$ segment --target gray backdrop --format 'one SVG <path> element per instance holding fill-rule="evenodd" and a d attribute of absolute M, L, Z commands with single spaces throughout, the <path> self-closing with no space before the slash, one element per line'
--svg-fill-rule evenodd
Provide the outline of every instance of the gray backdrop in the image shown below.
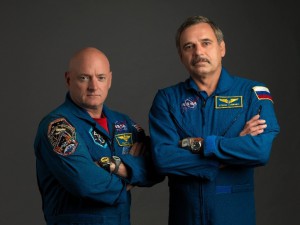
<path fill-rule="evenodd" d="M 58 0 L 46 1 L 23 1 L 12 0 L 1 2 L 0 12 L 1 80 L 1 171 L 0 224 L 7 225 L 32 224 L 33 225 L 44 224 L 41 208 L 41 201 L 36 182 L 33 142 L 38 123 L 43 116 L 63 101 L 65 96 L 64 72 L 71 55 L 81 47 L 94 46 L 104 51 L 110 59 L 113 72 L 113 84 L 107 103 L 112 108 L 128 114 L 144 127 L 148 133 L 147 114 L 157 89 L 185 80 L 188 75 L 180 62 L 175 49 L 174 36 L 176 29 L 186 17 L 193 15 L 204 15 L 214 19 L 224 31 L 227 50 L 224 65 L 229 72 L 267 83 L 273 97 L 281 131 L 273 146 L 273 151 L 270 162 L 267 166 L 256 170 L 257 225 L 296 225 L 299 212 L 299 147 L 299 87 L 300 39 L 299 28 L 300 16 L 294 0 L 274 1 L 269 0 L 235 1 L 214 0 L 208 1 L 197 0 L 143 1 Z M 168 195 L 167 181 L 152 188 L 133 189 L 132 214 L 132 225 L 167 225 Z"/>

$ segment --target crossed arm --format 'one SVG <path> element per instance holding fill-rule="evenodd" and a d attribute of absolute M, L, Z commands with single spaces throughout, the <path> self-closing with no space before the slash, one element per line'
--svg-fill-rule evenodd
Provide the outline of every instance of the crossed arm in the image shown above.
<path fill-rule="evenodd" d="M 244 136 L 248 134 L 252 136 L 256 136 L 264 132 L 264 130 L 267 126 L 266 121 L 262 119 L 260 119 L 260 115 L 258 114 L 257 114 L 248 121 L 246 123 L 243 129 L 239 134 L 239 136 Z M 142 142 L 137 142 L 135 143 L 134 143 L 129 152 L 129 154 L 136 157 L 141 156 L 146 153 L 146 144 Z M 128 169 L 125 164 L 122 161 L 121 163 L 118 170 L 115 174 L 125 179 L 129 177 L 129 173 Z M 110 166 L 110 172 L 114 171 L 115 167 L 115 163 L 111 163 Z M 133 188 L 135 186 L 128 184 L 127 185 L 127 190 L 129 190 Z"/>
<path fill-rule="evenodd" d="M 253 136 L 259 135 L 260 134 L 264 132 L 264 130 L 267 126 L 266 121 L 262 119 L 259 119 L 261 115 L 257 114 L 248 121 L 247 122 L 244 127 L 242 131 L 241 131 L 239 135 L 241 136 L 245 136 L 245 135 L 249 134 Z"/>

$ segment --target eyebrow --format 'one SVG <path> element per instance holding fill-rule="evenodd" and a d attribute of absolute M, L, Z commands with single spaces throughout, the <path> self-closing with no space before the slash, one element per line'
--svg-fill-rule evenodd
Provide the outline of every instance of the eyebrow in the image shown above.
<path fill-rule="evenodd" d="M 213 40 L 208 38 L 203 38 L 205 39 L 200 39 L 200 42 L 213 42 Z M 183 47 L 190 44 L 194 44 L 194 42 L 190 41 L 187 42 L 182 45 Z"/>
<path fill-rule="evenodd" d="M 92 74 L 84 73 L 79 73 L 80 76 L 94 76 Z M 101 74 L 96 74 L 96 76 L 100 76 L 107 75 L 106 73 L 99 73 Z"/>
<path fill-rule="evenodd" d="M 187 42 L 182 45 L 184 47 L 187 45 L 194 44 L 191 42 Z"/>
<path fill-rule="evenodd" d="M 203 38 L 205 39 L 201 39 L 201 41 L 206 41 L 213 42 L 213 40 L 208 38 Z"/>

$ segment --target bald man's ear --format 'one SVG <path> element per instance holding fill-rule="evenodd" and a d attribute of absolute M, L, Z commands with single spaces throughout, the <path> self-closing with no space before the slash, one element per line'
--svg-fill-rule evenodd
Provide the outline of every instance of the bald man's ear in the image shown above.
<path fill-rule="evenodd" d="M 112 71 L 110 71 L 110 77 L 109 90 L 111 88 L 112 80 Z"/>
<path fill-rule="evenodd" d="M 65 80 L 68 87 L 69 85 L 70 79 L 68 70 L 66 73 L 65 71 Z"/>

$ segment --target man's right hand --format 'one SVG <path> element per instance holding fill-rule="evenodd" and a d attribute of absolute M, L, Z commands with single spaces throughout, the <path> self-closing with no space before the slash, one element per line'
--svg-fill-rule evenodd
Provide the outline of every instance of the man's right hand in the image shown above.
<path fill-rule="evenodd" d="M 267 126 L 266 121 L 262 119 L 258 119 L 260 118 L 260 115 L 257 114 L 248 121 L 247 122 L 244 127 L 242 131 L 241 131 L 239 135 L 241 136 L 245 136 L 245 135 L 249 134 L 253 136 L 259 135 L 260 134 L 264 132 L 264 130 Z"/>
<path fill-rule="evenodd" d="M 145 143 L 141 142 L 138 142 L 134 143 L 129 152 L 129 154 L 130 154 L 134 156 L 140 156 L 145 154 L 146 152 L 146 147 Z"/>
<path fill-rule="evenodd" d="M 146 153 L 146 147 L 145 143 L 141 142 L 137 142 L 135 143 L 134 143 L 129 152 L 132 156 L 140 156 Z M 124 178 L 128 178 L 128 172 L 126 167 L 124 163 L 121 163 L 119 167 L 118 172 L 116 174 Z M 126 186 L 126 190 L 128 191 L 132 189 L 134 186 L 130 184 L 127 184 Z M 114 163 L 112 166 L 113 168 L 110 168 L 112 172 L 114 169 L 114 165 L 115 167 Z"/>

